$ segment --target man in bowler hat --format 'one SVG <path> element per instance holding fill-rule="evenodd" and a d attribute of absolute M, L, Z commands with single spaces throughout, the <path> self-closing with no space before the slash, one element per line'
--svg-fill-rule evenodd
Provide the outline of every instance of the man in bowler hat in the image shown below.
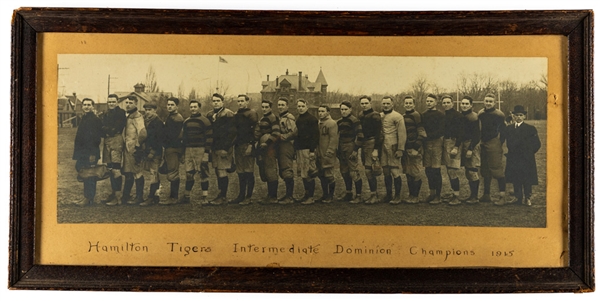
<path fill-rule="evenodd" d="M 513 183 L 516 201 L 531 207 L 532 185 L 538 185 L 538 180 L 535 153 L 541 148 L 541 143 L 537 131 L 535 127 L 524 122 L 526 118 L 527 112 L 522 105 L 516 105 L 512 113 L 514 119 L 514 123 L 506 127 L 506 144 L 508 149 L 505 174 L 507 182 Z"/>

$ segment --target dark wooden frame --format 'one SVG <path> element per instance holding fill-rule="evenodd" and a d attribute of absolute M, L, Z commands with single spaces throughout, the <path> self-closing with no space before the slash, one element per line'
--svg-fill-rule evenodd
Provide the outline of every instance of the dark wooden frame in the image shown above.
<path fill-rule="evenodd" d="M 310 292 L 383 293 L 403 292 L 424 293 L 525 292 L 588 292 L 594 290 L 593 233 L 593 137 L 592 92 L 593 11 L 508 11 L 486 12 L 296 12 L 274 11 L 218 11 L 98 9 L 28 8 L 15 11 L 12 28 L 11 161 L 10 255 L 9 287 L 15 289 L 184 291 Z M 567 173 L 569 201 L 568 221 L 569 237 L 568 267 L 562 268 L 373 269 L 279 268 L 236 268 L 61 266 L 35 264 L 36 200 L 38 196 L 36 155 L 41 151 L 37 141 L 39 125 L 36 118 L 38 93 L 37 62 L 39 58 L 37 32 L 140 33 L 167 34 L 320 35 L 358 36 L 381 35 L 398 36 L 473 35 L 562 35 L 568 37 L 568 164 Z M 267 27 L 269 23 L 282 26 Z"/>

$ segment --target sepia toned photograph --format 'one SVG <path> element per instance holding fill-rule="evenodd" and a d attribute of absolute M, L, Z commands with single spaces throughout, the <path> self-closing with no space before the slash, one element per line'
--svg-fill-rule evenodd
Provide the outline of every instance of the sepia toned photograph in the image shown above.
<path fill-rule="evenodd" d="M 57 58 L 57 114 L 58 118 L 57 219 L 59 224 L 99 223 L 208 224 L 308 224 L 497 227 L 545 228 L 547 220 L 546 193 L 547 178 L 548 60 L 544 57 L 370 56 L 104 54 L 59 54 Z"/>
<path fill-rule="evenodd" d="M 33 11 L 17 12 L 16 42 L 15 61 L 27 56 L 39 59 L 15 65 L 14 97 L 24 103 L 12 102 L 15 141 L 23 150 L 13 147 L 17 201 L 11 200 L 12 224 L 11 283 L 20 287 L 107 290 L 342 292 L 484 292 L 579 291 L 589 283 L 589 208 L 589 138 L 583 129 L 590 124 L 587 68 L 590 12 L 384 12 L 344 13 L 300 12 L 104 10 Z M 58 18 L 68 22 L 54 28 L 47 18 Z M 266 26 L 264 20 L 281 20 L 286 26 Z"/>

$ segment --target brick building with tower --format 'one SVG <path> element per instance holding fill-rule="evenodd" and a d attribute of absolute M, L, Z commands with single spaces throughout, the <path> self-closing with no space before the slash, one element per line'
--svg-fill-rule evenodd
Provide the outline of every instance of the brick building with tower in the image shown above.
<path fill-rule="evenodd" d="M 302 98 L 308 101 L 310 104 L 317 105 L 325 101 L 327 93 L 328 84 L 322 70 L 320 70 L 315 82 L 310 81 L 308 75 L 303 75 L 302 71 L 300 71 L 296 74 L 289 74 L 287 69 L 285 75 L 277 76 L 274 81 L 270 80 L 269 75 L 267 75 L 267 80 L 262 82 L 262 86 L 261 95 L 263 99 L 270 100 L 275 102 L 279 97 L 286 97 L 294 103 L 297 99 Z"/>

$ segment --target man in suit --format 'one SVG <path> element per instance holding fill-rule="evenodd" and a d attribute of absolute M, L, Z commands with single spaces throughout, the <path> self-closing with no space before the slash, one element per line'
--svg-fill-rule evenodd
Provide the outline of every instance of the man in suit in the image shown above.
<path fill-rule="evenodd" d="M 522 105 L 516 105 L 512 113 L 514 119 L 514 123 L 506 127 L 506 143 L 508 151 L 505 174 L 507 182 L 513 183 L 516 201 L 531 207 L 532 185 L 538 185 L 538 180 L 535 153 L 541 148 L 541 143 L 537 131 L 535 127 L 524 122 L 527 113 Z"/>

